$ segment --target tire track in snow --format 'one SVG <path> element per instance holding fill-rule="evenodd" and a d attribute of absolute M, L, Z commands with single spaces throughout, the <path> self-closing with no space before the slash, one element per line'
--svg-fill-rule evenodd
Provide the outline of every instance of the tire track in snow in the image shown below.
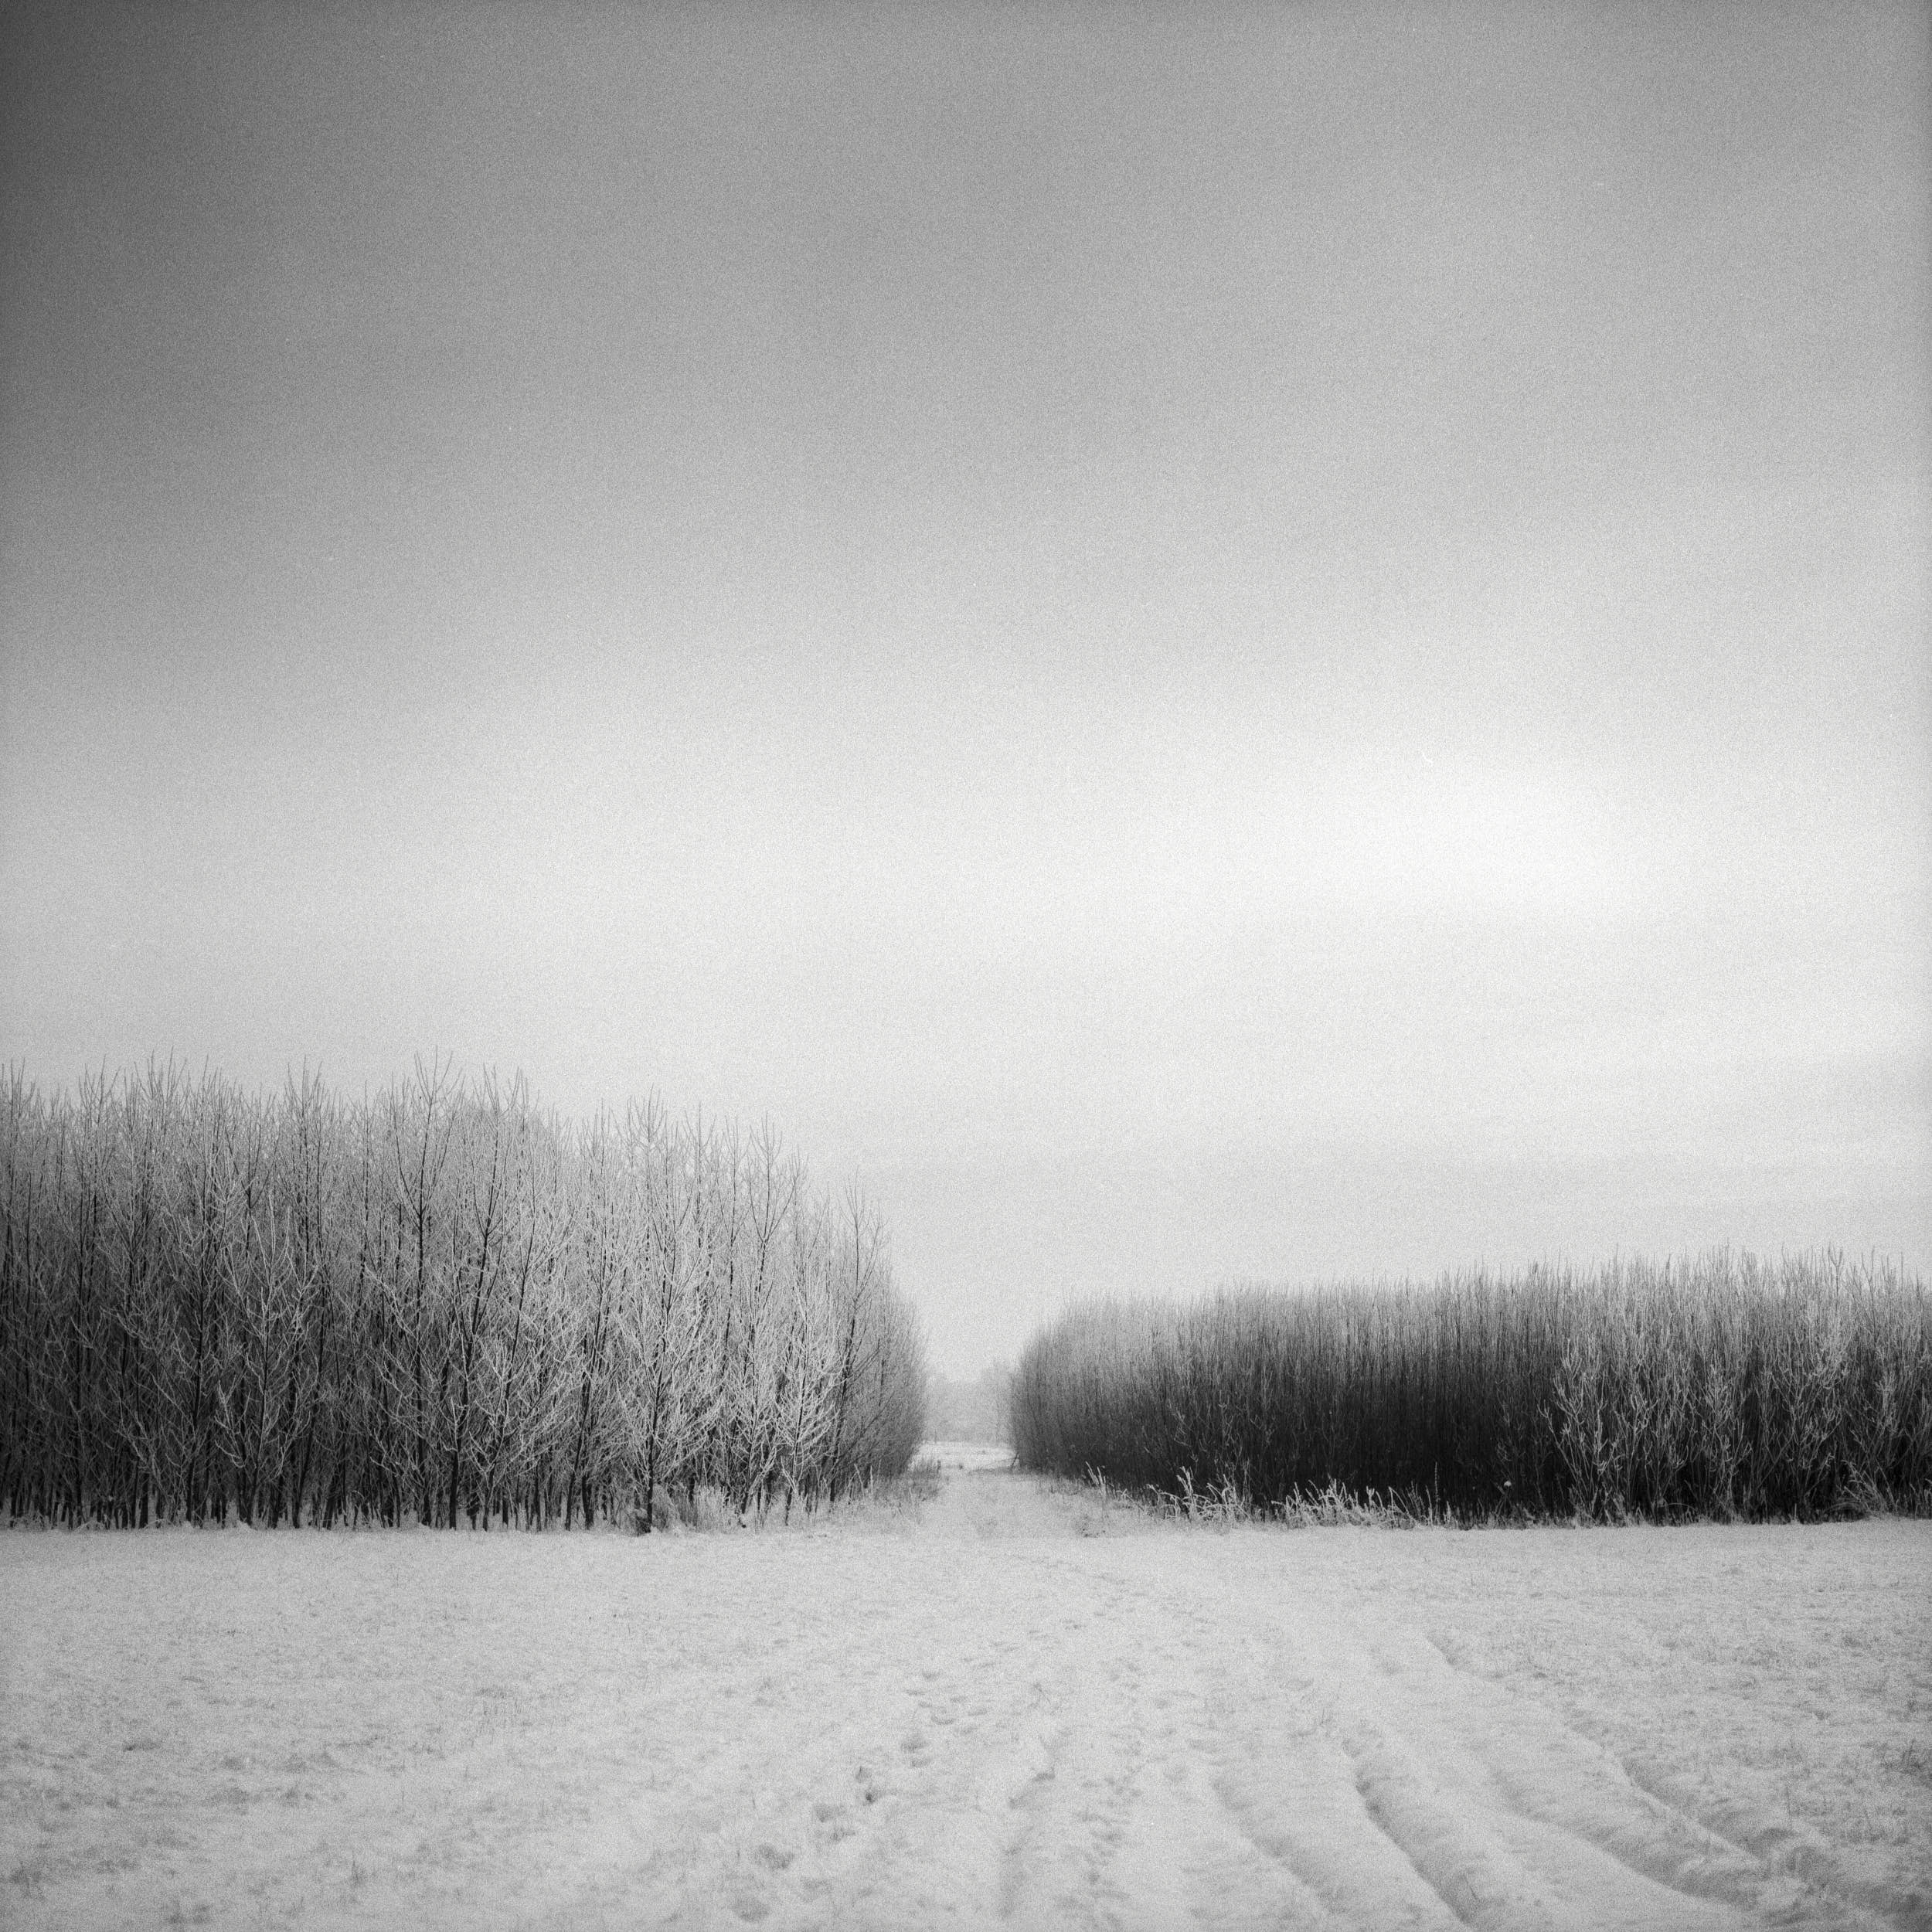
<path fill-rule="evenodd" d="M 1404 1846 L 1377 1821 L 1365 1798 L 1355 1760 L 1343 1738 L 1344 1717 L 1326 1671 L 1307 1651 L 1305 1634 L 1250 1632 L 1242 1648 L 1241 1667 L 1223 1687 L 1216 1708 L 1216 1730 L 1233 1742 L 1215 1785 L 1219 1798 L 1250 1838 L 1277 1861 L 1307 1901 L 1309 1922 L 1322 1926 L 1413 1927 L 1416 1932 L 1455 1932 L 1464 1922 Z"/>
<path fill-rule="evenodd" d="M 1001 1896 L 1004 1922 L 1019 1927 L 1230 1928 L 1328 1924 L 1318 1902 L 1230 1822 L 1209 1773 L 1218 1741 L 1202 1727 L 1204 1667 L 1216 1650 L 1210 1633 L 1162 1594 L 1140 1589 L 1104 1570 L 1081 1566 L 1059 1574 L 1062 1587 L 1093 1604 L 1095 1612 L 1070 1649 L 1066 1709 L 1073 1714 L 1053 1738 L 1050 1764 L 1016 1801 L 1026 1824 L 1009 1846 Z"/>
<path fill-rule="evenodd" d="M 1629 1761 L 1544 1704 L 1516 1696 L 1507 1685 L 1458 1666 L 1438 1641 L 1420 1631 L 1385 1645 L 1380 1666 L 1385 1680 L 1427 1685 L 1442 1714 L 1439 1730 L 1454 1740 L 1467 1767 L 1481 1774 L 1527 1825 L 1544 1828 L 1532 1841 L 1546 1863 L 1577 1843 L 1587 1844 L 1639 1877 L 1685 1900 L 1729 1907 L 1750 1920 L 1798 1927 L 1878 1928 L 1895 1921 L 1870 1899 L 1862 1899 L 1821 1845 L 1801 1864 L 1786 1849 L 1799 1835 L 1784 1828 L 1742 1843 L 1648 1781 Z"/>
<path fill-rule="evenodd" d="M 1603 1753 L 1585 1753 L 1539 1710 L 1492 1685 L 1470 1696 L 1437 1658 L 1444 1682 L 1416 1668 L 1413 1641 L 1405 1634 L 1352 1640 L 1332 1631 L 1318 1633 L 1308 1665 L 1318 1677 L 1366 1818 L 1412 1866 L 1454 1923 L 1498 1932 L 1515 1928 L 1721 1928 L 1757 1923 L 1767 1906 L 1783 1920 L 1795 1900 L 1765 1897 L 1757 1869 L 1729 1871 L 1715 1883 L 1687 1886 L 1682 1859 L 1646 1855 L 1658 1833 L 1682 1823 L 1625 1804 L 1601 1773 L 1615 1769 Z"/>
<path fill-rule="evenodd" d="M 1694 1896 L 1535 1813 L 1520 1801 L 1524 1789 L 1573 1775 L 1575 1766 L 1542 1761 L 1535 1713 L 1498 1713 L 1526 1781 L 1502 1781 L 1492 1763 L 1461 1746 L 1469 1713 L 1445 1713 L 1378 1662 L 1366 1647 L 1304 1626 L 1251 1640 L 1247 1679 L 1223 1710 L 1249 1728 L 1239 1771 L 1223 1784 L 1223 1796 L 1250 1835 L 1297 1872 L 1338 1923 L 1437 1927 L 1720 1927 L 1759 1922 L 1730 1899 Z"/>

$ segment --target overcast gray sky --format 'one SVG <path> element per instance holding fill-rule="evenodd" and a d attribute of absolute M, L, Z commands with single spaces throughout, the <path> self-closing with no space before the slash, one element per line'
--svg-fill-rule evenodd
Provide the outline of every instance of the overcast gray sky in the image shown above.
<path fill-rule="evenodd" d="M 1910 7 L 240 5 L 5 9 L 0 335 L 0 1052 L 47 1084 L 169 1053 L 264 1083 L 305 1060 L 355 1090 L 434 1049 L 529 1077 L 567 1111 L 639 1094 L 779 1124 L 828 1184 L 862 1176 L 945 1369 L 1014 1354 L 1036 1314 L 1084 1294 L 1740 1243 L 1932 1253 L 1932 655 L 1928 653 L 1928 15 Z"/>

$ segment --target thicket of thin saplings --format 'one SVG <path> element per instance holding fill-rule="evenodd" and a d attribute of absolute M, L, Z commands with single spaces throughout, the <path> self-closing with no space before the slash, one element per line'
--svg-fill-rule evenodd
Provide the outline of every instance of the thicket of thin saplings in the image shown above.
<path fill-rule="evenodd" d="M 522 1083 L 463 1083 L 432 1070 L 370 1100 L 347 1101 L 308 1077 L 270 1097 L 167 1068 L 48 1096 L 15 1070 L 0 1085 L 0 1495 L 12 1517 L 125 1526 L 182 1519 L 257 1523 L 586 1524 L 614 1517 L 646 1528 L 719 1488 L 739 1512 L 835 1502 L 842 1490 L 903 1471 L 923 1433 L 924 1348 L 912 1309 L 893 1285 L 882 1226 L 854 1194 L 835 1209 L 773 1137 L 672 1123 L 655 1104 L 577 1124 L 538 1108 Z"/>
<path fill-rule="evenodd" d="M 1315 1492 L 1374 1495 L 1417 1514 L 1595 1519 L 1814 1517 L 1878 1509 L 1932 1512 L 1932 1305 L 1920 1281 L 1888 1264 L 1855 1264 L 1835 1254 L 1770 1262 L 1721 1253 L 1658 1264 L 1628 1260 L 1588 1271 L 1539 1267 L 1509 1279 L 1476 1272 L 1421 1285 L 1225 1291 L 1185 1308 L 1117 1301 L 1077 1309 L 1036 1338 L 1023 1355 L 1012 1385 L 1013 1440 L 1022 1467 L 1166 1495 L 1211 1495 L 1260 1510 L 1291 1513 Z"/>

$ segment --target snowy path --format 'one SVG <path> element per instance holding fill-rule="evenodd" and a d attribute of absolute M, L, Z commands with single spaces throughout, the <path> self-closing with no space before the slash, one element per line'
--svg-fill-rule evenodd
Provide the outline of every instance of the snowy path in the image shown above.
<path fill-rule="evenodd" d="M 0 1539 L 0 1922 L 32 1927 L 156 1923 L 465 1926 L 1664 1927 L 1932 1924 L 1932 1525 L 1601 1532 L 1213 1531 L 1165 1525 L 1014 1475 L 959 1474 L 916 1516 L 881 1510 L 802 1532 L 663 1538 L 160 1533 Z"/>

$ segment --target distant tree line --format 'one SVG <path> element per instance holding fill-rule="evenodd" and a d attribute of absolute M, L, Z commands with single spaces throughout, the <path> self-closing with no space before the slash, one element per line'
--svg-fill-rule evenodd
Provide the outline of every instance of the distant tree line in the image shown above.
<path fill-rule="evenodd" d="M 568 1526 L 616 1519 L 648 1528 L 711 1488 L 740 1512 L 829 1504 L 851 1487 L 903 1471 L 923 1432 L 925 1355 L 914 1312 L 893 1284 L 883 1227 L 855 1192 L 835 1208 L 772 1134 L 672 1121 L 655 1103 L 574 1124 L 537 1107 L 522 1083 L 461 1082 L 433 1070 L 375 1097 L 351 1102 L 307 1077 L 267 1097 L 168 1067 L 46 1095 L 15 1070 L 0 1084 L 0 1498 L 14 1518 L 135 1526 L 159 1521 Z"/>
<path fill-rule="evenodd" d="M 934 1375 L 928 1385 L 927 1434 L 934 1440 L 992 1444 L 1011 1442 L 1008 1399 L 1012 1372 L 1006 1362 L 998 1362 L 988 1366 L 973 1380 L 953 1379 Z"/>
<path fill-rule="evenodd" d="M 1821 1516 L 1881 1508 L 1932 1514 L 1932 1304 L 1921 1282 L 1888 1263 L 1857 1264 L 1835 1254 L 1767 1261 L 1720 1253 L 1694 1262 L 1621 1261 L 1594 1271 L 1536 1267 L 1512 1279 L 1478 1274 L 1419 1285 L 1227 1291 L 1187 1308 L 1114 1302 L 1077 1309 L 1031 1343 L 1015 1371 L 1011 1399 L 1016 1453 L 1022 1466 L 1171 1495 L 1209 1494 L 1287 1514 L 1318 1492 L 1342 1491 L 1463 1518 L 1526 1515 L 1603 1520 Z"/>

